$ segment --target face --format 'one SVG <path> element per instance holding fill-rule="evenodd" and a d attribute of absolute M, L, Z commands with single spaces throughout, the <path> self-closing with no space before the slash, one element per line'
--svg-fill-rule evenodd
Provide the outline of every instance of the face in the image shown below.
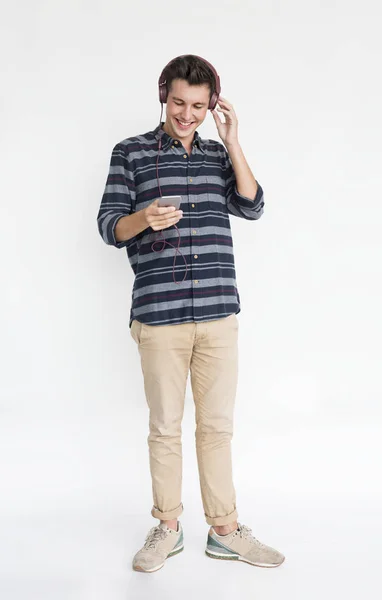
<path fill-rule="evenodd" d="M 189 85 L 187 81 L 182 79 L 174 79 L 168 94 L 166 113 L 166 121 L 163 128 L 170 136 L 181 140 L 183 145 L 190 145 L 193 139 L 195 130 L 204 120 L 207 113 L 210 96 L 210 89 L 208 84 L 198 85 Z"/>

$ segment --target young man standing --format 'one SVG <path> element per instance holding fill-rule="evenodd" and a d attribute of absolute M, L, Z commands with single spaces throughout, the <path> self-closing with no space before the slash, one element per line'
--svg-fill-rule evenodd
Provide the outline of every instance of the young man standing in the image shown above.
<path fill-rule="evenodd" d="M 233 433 L 233 417 L 238 371 L 238 321 L 236 315 L 240 310 L 229 215 L 257 221 L 263 211 L 263 191 L 250 170 L 238 141 L 238 121 L 232 104 L 220 95 L 220 80 L 214 68 L 205 60 L 192 54 L 175 58 L 164 69 L 159 81 L 160 99 L 167 104 L 166 121 L 150 132 L 123 140 L 113 148 L 109 174 L 98 215 L 99 231 L 104 241 L 118 248 L 125 247 L 135 275 L 129 326 L 140 353 L 146 398 L 150 412 L 148 441 L 153 497 L 152 515 L 161 522 L 151 529 L 142 548 L 133 558 L 133 569 L 151 573 L 163 567 L 165 560 L 183 550 L 183 531 L 178 518 L 183 511 L 181 496 L 182 482 L 182 453 L 181 428 L 187 379 L 190 372 L 196 418 L 196 444 L 201 494 L 206 522 L 211 526 L 207 538 L 206 554 L 214 558 L 244 561 L 256 566 L 275 567 L 284 561 L 283 554 L 257 541 L 249 527 L 239 523 L 232 475 L 231 444 Z M 202 139 L 197 131 L 211 109 L 222 144 L 213 140 Z M 182 200 L 180 208 L 158 206 L 158 198 L 163 195 L 181 195 Z"/>

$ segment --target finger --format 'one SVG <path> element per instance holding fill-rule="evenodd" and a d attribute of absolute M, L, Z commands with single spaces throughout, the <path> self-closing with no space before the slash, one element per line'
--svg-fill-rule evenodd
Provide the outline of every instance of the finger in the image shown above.
<path fill-rule="evenodd" d="M 172 219 L 167 219 L 163 221 L 155 221 L 151 226 L 153 229 L 158 230 L 165 229 L 177 223 L 180 219 L 181 218 L 170 218 Z"/>
<path fill-rule="evenodd" d="M 221 104 L 219 108 L 216 110 L 228 110 L 232 113 L 235 114 L 235 112 L 232 106 L 223 104 Z"/>
<path fill-rule="evenodd" d="M 218 101 L 219 104 L 224 104 L 230 107 L 232 107 L 232 104 L 228 101 L 225 99 L 220 97 Z"/>
<path fill-rule="evenodd" d="M 176 210 L 175 206 L 171 206 L 165 207 L 158 206 L 153 212 L 153 214 L 159 215 L 166 214 L 170 213 Z"/>
<path fill-rule="evenodd" d="M 177 210 L 172 214 L 168 215 L 167 218 L 175 218 L 183 216 L 183 212 L 180 208 L 179 210 Z"/>
<path fill-rule="evenodd" d="M 174 219 L 181 218 L 183 215 L 183 211 L 179 210 L 180 211 L 176 211 L 171 214 L 159 215 L 157 215 L 156 220 L 156 221 L 160 221 L 163 222 L 170 219 Z"/>
<path fill-rule="evenodd" d="M 223 104 L 216 110 L 228 110 L 231 114 L 235 114 L 234 108 L 228 105 Z"/>
<path fill-rule="evenodd" d="M 227 109 L 216 109 L 218 110 L 224 114 L 224 115 L 228 117 L 233 121 L 236 116 L 232 111 Z"/>
<path fill-rule="evenodd" d="M 216 123 L 217 124 L 222 123 L 222 122 L 219 115 L 217 113 L 215 109 L 214 111 L 213 109 L 212 114 Z"/>

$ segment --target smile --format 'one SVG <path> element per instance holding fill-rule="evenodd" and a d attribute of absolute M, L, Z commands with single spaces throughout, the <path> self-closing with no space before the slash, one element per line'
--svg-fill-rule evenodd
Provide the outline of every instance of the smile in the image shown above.
<path fill-rule="evenodd" d="M 180 126 L 182 129 L 186 129 L 190 127 L 194 122 L 193 121 L 189 122 L 182 121 L 177 118 L 175 118 L 177 122 Z"/>

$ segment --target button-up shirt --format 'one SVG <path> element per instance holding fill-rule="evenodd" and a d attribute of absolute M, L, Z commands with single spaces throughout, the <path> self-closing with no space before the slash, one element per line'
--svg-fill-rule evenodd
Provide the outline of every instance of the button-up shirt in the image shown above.
<path fill-rule="evenodd" d="M 230 225 L 230 215 L 256 221 L 262 214 L 264 204 L 263 191 L 259 183 L 255 199 L 238 194 L 232 162 L 224 146 L 216 141 L 202 138 L 195 132 L 190 155 L 186 152 L 180 140 L 174 139 L 165 132 L 162 123 L 155 129 L 147 133 L 126 139 L 116 144 L 112 152 L 109 171 L 97 219 L 99 232 L 105 242 L 118 248 L 125 248 L 135 276 L 133 287 L 129 327 L 134 319 L 152 325 L 164 325 L 214 320 L 239 313 L 241 309 L 236 280 L 233 246 Z M 183 216 L 177 224 L 158 232 L 149 227 L 129 240 L 118 242 L 115 236 L 115 227 L 119 219 L 145 208 L 160 196 L 157 179 L 156 162 L 160 137 L 161 145 L 159 160 L 159 181 L 162 195 L 180 195 Z M 185 259 L 170 246 L 163 246 L 163 238 L 174 246 L 178 245 L 178 234 L 180 238 L 179 250 Z M 184 280 L 186 265 L 187 261 L 187 273 Z"/>

